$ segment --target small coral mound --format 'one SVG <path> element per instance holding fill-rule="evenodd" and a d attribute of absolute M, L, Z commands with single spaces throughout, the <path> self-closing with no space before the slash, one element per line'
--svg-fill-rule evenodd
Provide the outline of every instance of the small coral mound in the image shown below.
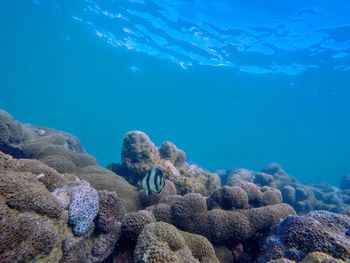
<path fill-rule="evenodd" d="M 201 236 L 188 233 L 177 230 L 174 226 L 163 222 L 158 222 L 147 225 L 143 230 L 139 237 L 135 248 L 134 257 L 134 262 L 161 263 L 171 262 L 176 263 L 196 263 L 200 262 L 205 263 L 218 263 L 219 261 L 216 257 L 214 249 L 207 239 Z"/>
<path fill-rule="evenodd" d="M 233 186 L 240 186 L 243 188 L 242 184 L 249 187 L 247 188 L 266 187 L 271 188 L 263 194 L 265 200 L 257 199 L 253 200 L 249 197 L 250 205 L 255 206 L 264 205 L 264 201 L 269 202 L 267 204 L 278 203 L 282 195 L 282 201 L 292 206 L 298 213 L 303 214 L 313 210 L 327 210 L 333 212 L 342 212 L 350 209 L 350 183 L 349 176 L 342 177 L 340 188 L 325 183 L 311 184 L 302 184 L 293 177 L 288 175 L 281 167 L 279 164 L 274 163 L 266 166 L 262 171 L 258 172 L 242 169 L 220 171 L 223 184 L 227 184 Z M 256 189 L 249 189 L 253 196 L 258 196 Z M 280 195 L 277 192 L 273 193 L 271 189 L 277 189 L 281 191 Z M 259 204 L 262 200 L 263 202 Z"/>
<path fill-rule="evenodd" d="M 121 228 L 122 234 L 122 240 L 127 243 L 131 243 L 136 242 L 137 239 L 139 235 L 143 229 L 147 224 L 152 223 L 156 221 L 152 213 L 151 213 L 147 211 L 141 210 L 139 211 L 126 214 L 122 222 Z"/>
<path fill-rule="evenodd" d="M 32 174 L 13 172 L 5 172 L 1 173 L 0 180 L 0 192 L 6 203 L 9 207 L 14 208 L 21 211 L 34 211 L 41 214 L 46 215 L 50 217 L 59 218 L 63 212 L 63 208 L 60 204 L 40 182 L 38 182 Z"/>
<path fill-rule="evenodd" d="M 220 179 L 218 174 L 208 172 L 201 168 L 195 165 L 191 165 L 186 162 L 186 155 L 183 151 L 179 149 L 171 142 L 164 142 L 158 149 L 146 134 L 140 131 L 133 131 L 128 133 L 124 136 L 122 150 L 122 164 L 111 164 L 107 166 L 107 168 L 124 177 L 130 183 L 136 186 L 137 182 L 142 179 L 144 175 L 148 172 L 151 167 L 156 166 L 160 168 L 164 173 L 166 179 L 170 180 L 176 185 L 177 193 L 182 194 L 193 192 L 201 193 L 206 196 L 212 194 L 220 185 Z"/>
<path fill-rule="evenodd" d="M 265 262 L 272 259 L 285 258 L 292 260 L 300 261 L 307 256 L 307 254 L 314 252 L 321 252 L 337 259 L 343 260 L 347 262 L 350 256 L 350 241 L 348 237 L 348 234 L 350 230 L 350 218 L 345 215 L 336 214 L 325 211 L 315 211 L 303 216 L 289 216 L 275 228 L 271 236 L 267 240 L 265 246 L 266 250 L 264 255 L 260 257 L 260 262 Z"/>
<path fill-rule="evenodd" d="M 207 200 L 208 208 L 210 209 L 217 208 L 221 208 L 226 210 L 235 209 L 233 208 L 239 209 L 243 209 L 248 208 L 248 203 L 249 201 L 247 193 L 242 189 L 238 187 L 223 186 L 223 187 L 215 191 Z"/>
<path fill-rule="evenodd" d="M 32 213 L 23 213 L 19 214 L 0 203 L 0 262 L 6 263 L 17 262 L 27 262 L 32 261 L 35 257 L 39 258 L 50 253 L 54 248 L 59 245 L 62 238 L 60 231 L 62 231 L 59 226 L 55 224 L 55 221 L 44 216 L 42 216 Z M 60 221 L 64 223 L 63 217 Z M 53 258 L 52 260 L 58 260 Z"/>
<path fill-rule="evenodd" d="M 110 232 L 115 226 L 116 222 L 121 221 L 124 217 L 126 213 L 126 209 L 122 201 L 120 200 L 115 192 L 110 192 L 105 190 L 98 192 L 99 196 L 99 208 L 98 215 L 96 220 L 96 224 L 97 230 L 106 233 Z"/>

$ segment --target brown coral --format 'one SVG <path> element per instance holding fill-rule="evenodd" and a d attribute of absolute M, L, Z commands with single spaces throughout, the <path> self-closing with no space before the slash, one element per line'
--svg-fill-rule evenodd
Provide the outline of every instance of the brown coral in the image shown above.
<path fill-rule="evenodd" d="M 99 196 L 99 210 L 98 215 L 96 221 L 96 225 L 98 230 L 104 233 L 111 231 L 114 227 L 116 221 L 121 221 L 124 217 L 126 212 L 126 208 L 124 206 L 123 202 L 120 200 L 115 192 L 110 192 L 105 190 L 98 192 Z"/>
<path fill-rule="evenodd" d="M 148 206 L 157 204 L 161 199 L 167 196 L 172 195 L 176 195 L 177 192 L 175 186 L 173 182 L 168 180 L 165 180 L 165 185 L 161 193 L 157 195 L 148 195 L 143 191 L 142 190 L 139 194 L 139 198 L 141 203 L 143 207 L 148 207 Z"/>
<path fill-rule="evenodd" d="M 242 189 L 239 187 L 236 187 L 224 186 L 214 192 L 207 200 L 208 208 L 210 209 L 217 208 L 221 208 L 226 210 L 235 209 L 233 208 L 240 209 L 244 209 L 248 208 L 248 201 L 249 201 L 247 193 Z"/>
<path fill-rule="evenodd" d="M 169 262 L 178 263 L 190 263 L 205 262 L 218 263 L 213 247 L 204 237 L 180 231 L 171 225 L 163 222 L 156 222 L 158 223 L 153 223 L 146 226 L 139 237 L 137 242 L 134 254 L 134 262 L 163 263 Z"/>
<path fill-rule="evenodd" d="M 4 172 L 0 174 L 0 192 L 6 203 L 9 207 L 17 209 L 21 211 L 34 211 L 41 214 L 56 218 L 60 217 L 63 211 L 63 207 L 59 203 L 42 184 L 35 179 L 32 174 L 13 172 Z"/>
<path fill-rule="evenodd" d="M 152 213 L 149 212 L 144 210 L 140 210 L 141 211 L 126 214 L 122 222 L 121 228 L 122 234 L 122 240 L 128 243 L 132 243 L 136 241 L 139 235 L 143 229 L 147 224 L 152 223 L 156 221 Z"/>

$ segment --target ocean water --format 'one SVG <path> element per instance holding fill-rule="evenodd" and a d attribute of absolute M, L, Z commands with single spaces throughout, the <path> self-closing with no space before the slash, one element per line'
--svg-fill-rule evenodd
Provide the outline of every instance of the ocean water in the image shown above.
<path fill-rule="evenodd" d="M 157 144 L 169 139 L 185 151 L 189 160 L 211 170 L 243 167 L 257 170 L 272 162 L 278 162 L 291 174 L 303 182 L 324 181 L 337 184 L 341 177 L 350 172 L 350 2 L 345 0 L 273 1 L 242 1 L 224 0 L 218 1 L 132 0 L 128 1 L 100 0 L 12 0 L 0 2 L 0 107 L 22 122 L 51 127 L 69 132 L 79 137 L 88 152 L 95 156 L 102 165 L 119 161 L 123 135 L 129 130 L 143 130 Z"/>

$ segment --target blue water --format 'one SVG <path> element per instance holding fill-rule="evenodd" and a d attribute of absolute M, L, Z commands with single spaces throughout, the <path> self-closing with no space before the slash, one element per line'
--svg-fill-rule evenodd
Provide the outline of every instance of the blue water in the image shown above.
<path fill-rule="evenodd" d="M 157 145 L 166 140 L 171 140 L 186 152 L 189 160 L 211 170 L 241 167 L 260 169 L 270 162 L 278 162 L 292 175 L 304 182 L 325 181 L 338 184 L 340 177 L 350 172 L 350 2 L 345 0 L 273 1 L 211 1 L 207 0 L 169 1 L 59 0 L 0 1 L 0 106 L 22 122 L 52 127 L 72 133 L 80 138 L 87 151 L 96 157 L 102 165 L 119 161 L 122 137 L 128 130 L 144 130 Z"/>

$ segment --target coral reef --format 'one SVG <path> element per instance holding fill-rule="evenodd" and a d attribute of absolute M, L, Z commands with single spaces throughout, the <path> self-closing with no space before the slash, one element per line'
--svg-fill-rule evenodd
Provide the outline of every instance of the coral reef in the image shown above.
<path fill-rule="evenodd" d="M 25 158 L 39 160 L 54 169 L 48 172 L 46 166 L 42 172 L 46 175 L 40 180 L 46 184 L 54 184 L 48 187 L 50 191 L 63 185 L 63 181 L 59 179 L 57 172 L 62 173 L 72 173 L 76 175 L 81 179 L 89 182 L 91 186 L 97 190 L 104 190 L 113 191 L 117 193 L 123 201 L 128 211 L 137 211 L 140 207 L 140 205 L 136 188 L 127 183 L 125 179 L 110 171 L 99 166 L 94 158 L 86 153 L 77 138 L 67 133 L 49 128 L 22 124 L 16 121 L 6 112 L 0 110 L 0 150 L 15 157 Z M 31 163 L 25 164 L 29 161 L 24 161 L 13 170 L 23 171 L 33 169 Z M 36 169 L 43 169 L 36 165 Z"/>
<path fill-rule="evenodd" d="M 161 199 L 167 196 L 174 195 L 178 194 L 175 186 L 173 182 L 169 180 L 165 180 L 165 185 L 161 193 L 157 195 L 148 195 L 143 191 L 142 190 L 139 194 L 139 199 L 143 207 L 149 207 L 147 206 L 158 204 Z"/>
<path fill-rule="evenodd" d="M 338 214 L 326 211 L 313 211 L 304 216 L 290 216 L 285 219 L 275 227 L 272 233 L 267 239 L 265 245 L 265 253 L 259 258 L 259 262 L 265 262 L 273 259 L 286 258 L 291 260 L 300 261 L 304 259 L 305 263 L 305 257 L 311 258 L 316 256 L 307 254 L 317 252 L 321 252 L 335 258 L 343 260 L 347 262 L 350 256 L 350 241 L 348 235 L 350 228 L 350 216 Z"/>
<path fill-rule="evenodd" d="M 218 263 L 213 246 L 209 243 L 207 239 L 201 236 L 188 233 L 178 230 L 173 226 L 164 222 L 150 223 L 145 227 L 138 238 L 134 254 L 134 262 L 165 263 L 165 262 L 184 263 L 200 262 L 205 263 Z"/>
<path fill-rule="evenodd" d="M 208 211 L 207 209 L 206 200 L 202 195 L 190 193 L 183 196 L 172 196 L 162 199 L 159 204 L 148 208 L 154 215 L 156 219 L 171 223 L 180 229 L 188 232 L 202 235 L 208 238 L 212 242 L 216 244 L 223 244 L 230 245 L 250 239 L 257 233 L 267 231 L 282 219 L 287 216 L 295 213 L 293 209 L 287 204 L 277 204 L 258 208 L 227 210 L 215 209 Z"/>
<path fill-rule="evenodd" d="M 126 214 L 122 222 L 121 229 L 122 233 L 122 237 L 121 237 L 124 242 L 128 242 L 132 243 L 136 241 L 139 235 L 143 229 L 147 224 L 152 223 L 156 221 L 155 218 L 152 213 L 151 213 L 147 211 L 141 210 L 139 211 Z"/>
<path fill-rule="evenodd" d="M 84 236 L 92 225 L 94 220 L 97 215 L 99 208 L 99 197 L 97 191 L 91 187 L 89 183 L 85 181 L 74 181 L 76 182 L 71 182 L 61 188 L 56 189 L 53 194 L 57 199 L 61 201 L 62 206 L 67 207 L 68 205 L 69 224 L 73 226 L 73 231 L 75 235 L 80 236 Z M 68 204 L 66 200 L 62 201 L 61 196 L 65 196 L 69 197 L 70 201 Z"/>
<path fill-rule="evenodd" d="M 157 166 L 163 171 L 166 178 L 174 183 L 179 194 L 185 194 L 191 192 L 201 193 L 204 195 L 209 195 L 219 188 L 220 184 L 220 179 L 218 174 L 208 172 L 201 168 L 195 165 L 191 165 L 186 162 L 186 155 L 183 151 L 179 149 L 171 142 L 164 142 L 158 149 L 145 133 L 138 131 L 127 132 L 123 140 L 122 153 L 122 164 L 111 164 L 107 166 L 107 168 L 124 177 L 128 180 L 129 183 L 136 185 L 148 171 L 153 166 Z"/>
<path fill-rule="evenodd" d="M 339 188 L 326 184 L 302 184 L 288 174 L 277 164 L 271 164 L 259 172 L 241 169 L 211 173 L 186 161 L 186 154 L 169 141 L 156 147 L 145 133 L 137 131 L 127 133 L 123 139 L 122 164 L 110 164 L 107 169 L 100 167 L 94 158 L 86 153 L 77 138 L 66 133 L 48 128 L 21 124 L 4 111 L 0 112 L 0 262 L 22 262 L 99 263 L 163 262 L 242 263 L 348 262 L 350 257 L 350 175 L 343 177 Z M 153 166 L 161 167 L 167 179 L 165 187 L 159 195 L 148 196 L 142 191 L 138 191 L 134 185 Z M 308 212 L 316 209 L 328 210 Z"/>
<path fill-rule="evenodd" d="M 333 212 L 338 212 L 345 211 L 350 209 L 350 190 L 347 189 L 348 185 L 348 176 L 343 177 L 340 188 L 323 183 L 313 184 L 302 184 L 293 177 L 289 176 L 278 164 L 274 163 L 266 166 L 262 171 L 258 172 L 242 169 L 231 170 L 225 171 L 221 170 L 220 173 L 223 183 L 232 186 L 242 186 L 242 184 L 254 184 L 261 187 L 267 186 L 275 189 L 279 189 L 282 195 L 283 202 L 290 204 L 298 213 L 304 214 L 313 210 L 327 210 Z"/>
<path fill-rule="evenodd" d="M 230 210 L 235 208 L 238 209 L 243 209 L 248 208 L 248 204 L 249 200 L 248 195 L 242 188 L 234 186 L 235 187 L 226 186 L 224 186 L 214 192 L 207 200 L 207 204 L 209 209 L 217 208 L 221 208 L 226 210 Z"/>
<path fill-rule="evenodd" d="M 98 192 L 99 196 L 99 208 L 98 215 L 96 219 L 96 229 L 103 233 L 107 233 L 114 229 L 116 222 L 122 221 L 126 213 L 126 209 L 122 201 L 118 197 L 116 193 L 104 190 Z"/>
<path fill-rule="evenodd" d="M 0 152 L 0 262 L 26 262 L 30 261 L 57 262 L 100 262 L 106 259 L 112 252 L 121 232 L 121 220 L 125 213 L 125 208 L 120 200 L 111 206 L 106 206 L 106 201 L 112 200 L 108 197 L 116 198 L 115 192 L 101 192 L 102 199 L 99 200 L 98 192 L 86 182 L 71 174 L 61 174 L 37 160 L 22 159 L 18 160 Z M 92 235 L 95 227 L 94 220 L 98 211 L 99 203 L 103 204 L 102 209 L 96 222 L 96 230 L 101 230 Z M 79 252 L 75 249 L 79 248 Z"/>

